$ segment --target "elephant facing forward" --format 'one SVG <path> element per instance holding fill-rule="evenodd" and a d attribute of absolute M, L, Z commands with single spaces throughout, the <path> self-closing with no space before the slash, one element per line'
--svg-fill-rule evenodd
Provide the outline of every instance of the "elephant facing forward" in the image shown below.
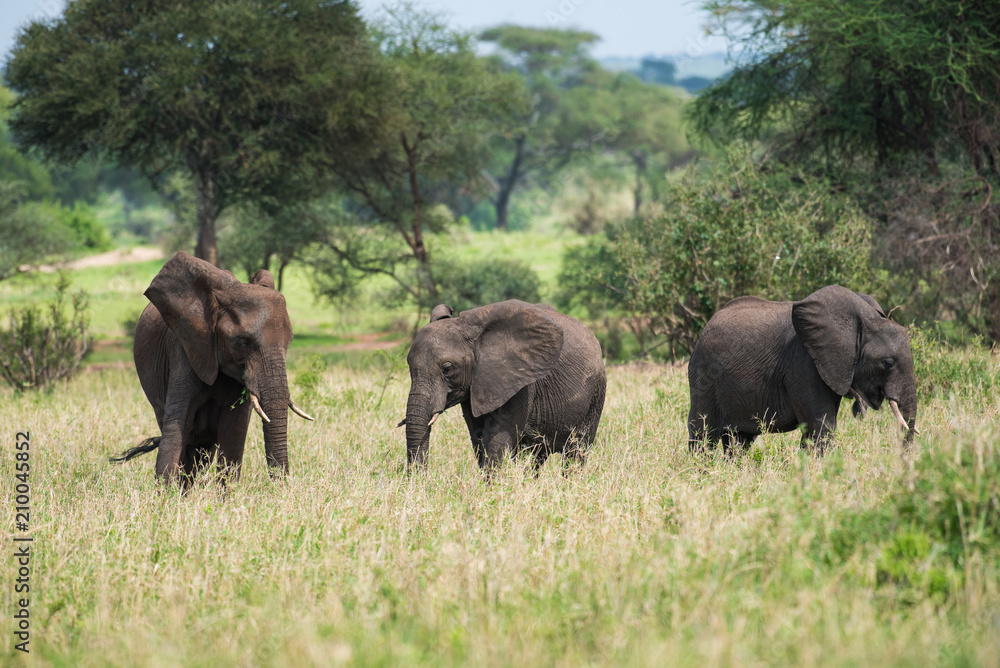
<path fill-rule="evenodd" d="M 153 409 L 161 434 L 126 452 L 115 461 L 123 461 L 158 448 L 155 474 L 165 480 L 180 478 L 187 484 L 200 465 L 217 453 L 220 464 L 238 477 L 252 407 L 262 419 L 266 458 L 272 474 L 288 471 L 287 440 L 287 409 L 311 420 L 289 398 L 285 361 L 292 331 L 283 296 L 275 290 L 273 276 L 265 270 L 258 271 L 248 285 L 237 280 L 232 274 L 184 253 L 178 253 L 164 265 L 144 294 L 151 300 L 137 323 L 134 342 L 134 359 L 141 386 Z"/>
<path fill-rule="evenodd" d="M 841 397 L 855 397 L 854 415 L 861 415 L 868 406 L 877 409 L 887 399 L 908 444 L 914 436 L 917 405 L 913 361 L 906 329 L 888 319 L 874 298 L 832 284 L 797 302 L 775 302 L 753 297 L 740 297 L 728 303 L 712 317 L 692 351 L 688 370 L 691 404 L 688 421 L 689 443 L 693 448 L 706 441 L 711 445 L 722 439 L 725 447 L 748 446 L 761 431 L 788 432 L 804 424 L 803 445 L 813 439 L 821 453 L 835 431 Z"/>
<path fill-rule="evenodd" d="M 467 310 L 452 319 L 450 308 L 442 304 L 434 309 L 431 322 L 418 331 L 407 358 L 411 379 L 405 421 L 408 469 L 426 463 L 431 426 L 444 410 L 460 404 L 480 468 L 494 468 L 505 455 L 526 449 L 533 454 L 536 471 L 552 452 L 561 452 L 567 461 L 583 462 L 587 451 L 595 438 L 605 399 L 606 378 L 600 346 L 592 333 L 580 322 L 545 305 L 533 305 L 515 299 Z"/>

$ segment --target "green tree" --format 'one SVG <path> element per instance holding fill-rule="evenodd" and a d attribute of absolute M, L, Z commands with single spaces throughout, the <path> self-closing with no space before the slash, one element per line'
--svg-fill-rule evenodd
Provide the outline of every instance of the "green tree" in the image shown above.
<path fill-rule="evenodd" d="M 644 199 L 644 192 L 649 188 L 652 201 L 659 201 L 664 182 L 664 174 L 674 163 L 691 155 L 691 150 L 681 126 L 682 102 L 669 88 L 645 83 L 628 74 L 616 75 L 610 85 L 610 93 L 616 104 L 614 132 L 608 134 L 607 147 L 624 158 L 634 170 L 634 214 L 639 215 Z"/>
<path fill-rule="evenodd" d="M 441 230 L 452 218 L 438 206 L 456 184 L 472 193 L 484 187 L 482 175 L 489 138 L 509 131 L 514 113 L 519 113 L 526 102 L 520 78 L 497 71 L 489 62 L 477 56 L 468 36 L 447 29 L 440 17 L 418 11 L 406 4 L 389 11 L 374 31 L 378 46 L 394 76 L 392 123 L 377 154 L 365 162 L 330 164 L 342 192 L 349 196 L 347 215 L 342 211 L 328 208 L 338 230 L 326 241 L 327 260 L 316 263 L 331 280 L 323 284 L 343 290 L 347 277 L 375 273 L 390 275 L 417 304 L 437 295 L 427 235 Z"/>
<path fill-rule="evenodd" d="M 54 161 L 71 165 L 87 154 L 104 154 L 123 165 L 134 165 L 155 183 L 161 175 L 180 169 L 190 175 L 196 194 L 198 236 L 195 255 L 217 264 L 216 219 L 226 207 L 243 202 L 294 203 L 324 185 L 317 166 L 365 156 L 379 130 L 380 76 L 376 58 L 365 37 L 365 28 L 352 2 L 317 0 L 221 0 L 209 3 L 181 3 L 159 0 L 138 4 L 121 0 L 80 0 L 70 3 L 61 19 L 31 23 L 20 32 L 5 71 L 6 82 L 19 96 L 10 125 L 17 139 Z"/>
<path fill-rule="evenodd" d="M 912 318 L 956 320 L 991 343 L 1000 341 L 1000 211 L 992 196 L 1000 185 L 1000 17 L 994 0 L 765 0 L 710 0 L 704 7 L 723 18 L 736 47 L 737 68 L 699 95 L 690 108 L 696 133 L 717 140 L 760 140 L 778 159 L 830 175 L 878 224 L 876 259 L 893 274 L 896 293 L 906 300 L 906 315 Z"/>
<path fill-rule="evenodd" d="M 877 277 L 870 265 L 871 223 L 846 196 L 831 193 L 829 183 L 772 164 L 762 167 L 751 159 L 746 148 L 740 145 L 710 166 L 692 165 L 669 190 L 670 206 L 624 222 L 610 229 L 606 237 L 594 236 L 584 246 L 568 249 L 559 281 L 561 292 L 560 303 L 567 308 L 583 307 L 591 318 L 599 319 L 611 310 L 624 317 L 644 353 L 662 344 L 668 345 L 671 357 L 690 351 L 711 315 L 730 300 L 745 294 L 780 300 L 796 300 L 827 284 L 838 283 L 854 289 L 873 293 Z"/>
<path fill-rule="evenodd" d="M 0 177 L 0 280 L 5 280 L 19 273 L 22 266 L 36 263 L 50 256 L 63 253 L 69 248 L 69 231 L 45 208 L 36 206 L 27 201 L 25 188 L 21 183 Z"/>
<path fill-rule="evenodd" d="M 332 220 L 321 207 L 314 203 L 300 203 L 273 213 L 250 205 L 234 208 L 233 213 L 235 223 L 220 233 L 220 257 L 224 265 L 242 269 L 249 278 L 259 269 L 272 270 L 276 277 L 277 289 L 282 291 L 284 271 L 290 263 L 300 259 L 311 245 L 327 241 L 332 231 Z"/>
<path fill-rule="evenodd" d="M 543 183 L 569 164 L 575 156 L 592 149 L 593 142 L 599 141 L 611 125 L 605 114 L 612 108 L 611 101 L 585 85 L 588 76 L 600 70 L 599 65 L 589 56 L 587 48 L 599 38 L 593 33 L 568 30 L 540 29 L 511 25 L 503 25 L 484 31 L 479 40 L 495 43 L 498 48 L 498 57 L 504 68 L 523 77 L 530 94 L 531 104 L 518 116 L 515 133 L 495 137 L 489 170 L 496 185 L 494 201 L 497 228 L 507 230 L 511 198 L 516 191 L 530 182 Z"/>
<path fill-rule="evenodd" d="M 1000 15 L 994 0 L 972 0 L 960 3 L 944 0 L 708 0 L 704 8 L 725 19 L 733 42 L 739 45 L 737 68 L 699 95 L 692 108 L 696 129 L 704 135 L 750 139 L 764 138 L 787 155 L 850 162 L 869 156 L 884 165 L 901 157 L 916 156 L 932 175 L 938 175 L 940 155 L 961 150 L 974 164 L 976 173 L 997 175 L 1000 144 Z"/>

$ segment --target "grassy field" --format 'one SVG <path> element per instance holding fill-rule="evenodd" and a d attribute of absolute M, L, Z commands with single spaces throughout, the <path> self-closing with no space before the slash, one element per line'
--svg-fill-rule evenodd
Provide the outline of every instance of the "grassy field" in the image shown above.
<path fill-rule="evenodd" d="M 358 318 L 312 301 L 304 274 L 292 273 L 286 291 L 298 337 L 289 356 L 292 396 L 317 422 L 290 421 L 291 477 L 274 482 L 266 474 L 260 428 L 252 424 L 242 480 L 224 489 L 207 477 L 186 496 L 153 481 L 153 455 L 117 467 L 106 459 L 156 432 L 153 416 L 130 366 L 94 367 L 50 393 L 17 395 L 0 388 L 0 496 L 13 522 L 16 431 L 30 431 L 31 500 L 30 655 L 14 650 L 15 561 L 8 557 L 0 605 L 5 612 L 0 664 L 64 666 L 591 665 L 998 666 L 1000 657 L 1000 357 L 980 349 L 946 350 L 921 335 L 913 341 L 920 385 L 919 438 L 906 457 L 888 410 L 855 421 L 844 402 L 837 446 L 821 459 L 799 450 L 797 433 L 761 438 L 744 456 L 691 455 L 686 446 L 687 381 L 683 365 L 634 364 L 609 367 L 608 398 L 599 435 L 585 468 L 567 479 L 554 457 L 535 480 L 521 461 L 509 462 L 492 483 L 477 471 L 460 411 L 450 411 L 434 426 L 429 469 L 406 476 L 404 434 L 394 426 L 403 415 L 408 382 L 402 346 L 387 351 L 322 354 L 357 331 L 379 331 L 394 314 L 369 310 Z M 79 272 L 76 285 L 110 295 L 94 315 L 95 329 L 120 338 L 120 318 L 143 307 L 142 292 L 158 265 Z M 28 287 L 2 285 L 5 304 L 23 303 Z"/>
<path fill-rule="evenodd" d="M 106 458 L 154 433 L 154 420 L 131 369 L 88 372 L 50 394 L 2 397 L 0 470 L 5 508 L 13 508 L 14 432 L 31 434 L 31 654 L 19 658 L 24 665 L 518 665 L 997 665 L 1000 655 L 1000 610 L 998 392 L 978 386 L 924 400 L 914 457 L 901 458 L 891 415 L 871 413 L 864 421 L 851 420 L 845 402 L 839 446 L 821 460 L 799 451 L 795 433 L 761 439 L 745 457 L 691 456 L 685 445 L 686 378 L 683 366 L 631 365 L 610 368 L 608 399 L 601 431 L 585 469 L 567 480 L 554 457 L 536 480 L 515 460 L 490 484 L 477 471 L 460 414 L 446 413 L 432 437 L 430 469 L 406 477 L 403 433 L 392 427 L 402 415 L 409 381 L 396 363 L 370 353 L 292 383 L 297 401 L 319 419 L 289 423 L 293 476 L 275 483 L 266 474 L 259 428 L 252 427 L 243 479 L 224 491 L 207 480 L 185 496 L 154 483 L 152 456 L 115 467 Z M 939 523 L 958 498 L 964 523 L 941 535 Z M 8 626 L 15 606 L 11 575 L 0 596 Z M 5 632 L 0 656 L 15 656 L 13 634 Z M 969 353 L 950 353 L 959 368 Z"/>

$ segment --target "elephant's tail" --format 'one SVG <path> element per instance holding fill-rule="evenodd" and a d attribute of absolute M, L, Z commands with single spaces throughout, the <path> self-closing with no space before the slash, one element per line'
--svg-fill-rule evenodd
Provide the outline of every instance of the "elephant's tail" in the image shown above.
<path fill-rule="evenodd" d="M 155 450 L 160 444 L 161 437 L 154 437 L 146 439 L 136 446 L 127 450 L 117 457 L 110 457 L 108 462 L 118 464 L 126 462 L 133 458 Z"/>

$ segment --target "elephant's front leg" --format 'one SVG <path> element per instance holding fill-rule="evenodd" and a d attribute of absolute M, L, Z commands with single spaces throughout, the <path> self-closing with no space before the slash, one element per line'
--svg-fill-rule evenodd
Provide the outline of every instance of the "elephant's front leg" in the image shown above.
<path fill-rule="evenodd" d="M 251 406 L 248 401 L 233 407 L 224 404 L 220 409 L 218 422 L 219 465 L 224 475 L 230 476 L 235 480 L 239 478 L 249 424 L 251 417 Z"/>
<path fill-rule="evenodd" d="M 470 399 L 465 399 L 461 404 L 462 412 L 468 428 L 473 449 L 480 467 L 485 466 L 485 451 L 483 443 L 483 436 L 485 416 L 475 417 L 472 410 Z"/>
<path fill-rule="evenodd" d="M 174 365 L 169 376 L 162 414 L 161 431 L 161 438 L 158 449 L 155 469 L 157 478 L 170 482 L 183 475 L 183 459 L 186 445 L 185 440 L 191 427 L 201 385 L 200 381 L 189 367 L 185 368 L 179 365 Z"/>
<path fill-rule="evenodd" d="M 802 421 L 807 426 L 802 438 L 801 447 L 806 448 L 812 443 L 820 456 L 832 444 L 837 425 L 837 414 L 839 410 L 840 397 L 831 391 L 813 403 L 812 410 L 807 413 Z"/>
<path fill-rule="evenodd" d="M 521 435 L 525 433 L 531 404 L 534 394 L 534 385 L 528 385 L 517 393 L 506 403 L 495 411 L 483 416 L 482 441 L 482 454 L 479 459 L 480 466 L 485 469 L 497 468 L 505 455 L 513 455 Z"/>

